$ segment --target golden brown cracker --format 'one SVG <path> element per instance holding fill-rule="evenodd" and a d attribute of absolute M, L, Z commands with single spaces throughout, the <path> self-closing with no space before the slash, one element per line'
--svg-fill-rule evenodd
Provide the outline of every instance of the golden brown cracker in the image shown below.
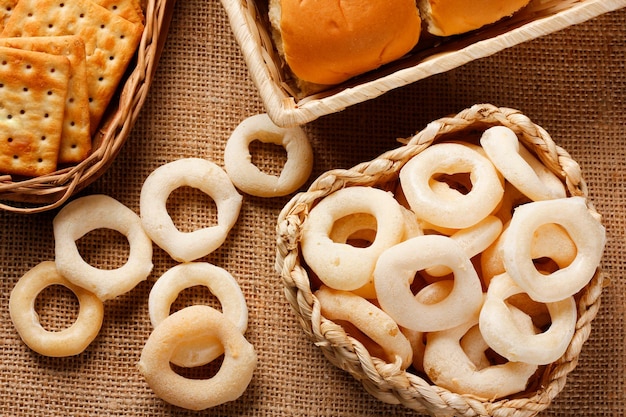
<path fill-rule="evenodd" d="M 89 108 L 89 98 L 87 88 L 87 79 L 85 49 L 83 40 L 76 36 L 55 36 L 51 37 L 34 37 L 0 38 L 0 46 L 4 46 L 65 56 L 70 60 L 70 78 L 68 86 L 68 93 L 65 105 L 64 118 L 61 143 L 58 160 L 58 164 L 75 163 L 85 160 L 91 149 L 90 119 Z"/>
<path fill-rule="evenodd" d="M 91 133 L 95 132 L 104 113 L 121 79 L 137 48 L 143 29 L 143 25 L 130 22 L 89 0 L 20 0 L 14 9 L 3 30 L 1 37 L 50 36 L 75 35 L 80 37 L 85 44 L 87 67 L 87 78 L 90 106 L 90 119 Z"/>
<path fill-rule="evenodd" d="M 70 74 L 70 64 L 67 57 L 0 46 L 0 172 L 20 176 L 37 176 L 51 173 L 56 169 L 61 137 L 64 108 Z"/>
<path fill-rule="evenodd" d="M 6 21 L 10 16 L 13 10 L 16 5 L 18 0 L 0 0 L 0 32 L 2 32 Z"/>
<path fill-rule="evenodd" d="M 122 17 L 134 23 L 141 24 L 145 24 L 145 16 L 138 0 L 92 0 L 97 4 Z"/>

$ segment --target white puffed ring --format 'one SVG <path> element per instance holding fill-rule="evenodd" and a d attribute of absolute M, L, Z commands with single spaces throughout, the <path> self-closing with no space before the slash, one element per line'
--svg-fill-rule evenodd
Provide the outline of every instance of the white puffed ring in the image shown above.
<path fill-rule="evenodd" d="M 147 279 L 153 267 L 152 258 L 152 242 L 144 230 L 139 216 L 132 210 L 113 198 L 105 195 L 89 195 L 72 201 L 62 208 L 53 220 L 53 230 L 55 241 L 55 261 L 60 274 L 73 283 L 95 294 L 103 301 L 114 298 L 131 290 L 140 282 Z M 75 242 L 88 233 L 97 229 L 111 229 L 119 232 L 127 238 L 130 248 L 128 259 L 121 267 L 113 269 L 98 269 L 84 261 Z"/>
<path fill-rule="evenodd" d="M 503 184 L 493 164 L 486 158 L 469 147 L 455 143 L 439 143 L 429 147 L 409 160 L 400 171 L 400 180 L 405 197 L 411 208 L 418 217 L 436 226 L 460 229 L 470 227 L 486 217 L 498 206 L 504 191 Z M 431 180 L 439 174 L 446 174 L 451 175 L 468 171 L 472 185 L 471 189 L 466 195 L 451 189 L 447 192 L 443 192 L 438 188 L 433 191 Z"/>
<path fill-rule="evenodd" d="M 495 126 L 486 130 L 481 137 L 480 142 L 488 157 L 505 178 L 525 195 L 534 201 L 563 198 L 567 195 L 563 182 L 522 145 L 514 131 L 504 126 Z"/>
<path fill-rule="evenodd" d="M 504 267 L 511 277 L 532 299 L 542 302 L 558 301 L 574 294 L 584 287 L 592 278 L 601 260 L 606 239 L 604 226 L 590 212 L 583 197 L 571 197 L 560 199 L 532 202 L 519 206 L 515 211 L 508 227 L 502 249 Z M 562 226 L 576 246 L 576 257 L 568 266 L 546 275 L 538 271 L 533 262 L 532 245 L 533 237 L 539 227 L 551 223 Z"/>
<path fill-rule="evenodd" d="M 307 136 L 301 127 L 282 128 L 274 124 L 267 114 L 263 113 L 248 117 L 239 124 L 232 133 L 226 144 L 224 154 L 224 161 L 225 169 L 235 186 L 248 194 L 260 197 L 270 197 L 283 196 L 295 191 L 306 182 L 311 173 L 313 165 L 313 152 Z M 282 146 L 287 151 L 287 160 L 279 176 L 271 175 L 263 172 L 253 164 L 249 148 L 254 140 Z"/>
<path fill-rule="evenodd" d="M 472 258 L 482 252 L 492 244 L 497 239 L 501 232 L 503 227 L 501 220 L 497 216 L 490 215 L 476 224 L 468 228 L 459 230 L 449 237 L 456 241 L 462 247 L 468 258 Z M 450 273 L 450 269 L 443 266 L 439 266 L 426 269 L 426 272 L 433 277 L 439 277 L 444 276 Z"/>
<path fill-rule="evenodd" d="M 381 252 L 399 242 L 404 234 L 404 216 L 399 204 L 390 193 L 376 188 L 359 186 L 341 189 L 327 196 L 311 209 L 302 229 L 301 246 L 303 257 L 307 264 L 323 283 L 331 288 L 350 291 L 369 285 L 373 291 L 373 273 L 376 261 Z M 376 236 L 371 245 L 363 248 L 333 241 L 330 237 L 334 223 L 344 217 L 356 213 L 364 213 L 372 215 L 376 220 Z"/>
<path fill-rule="evenodd" d="M 401 326 L 414 330 L 426 332 L 442 330 L 454 327 L 462 323 L 479 310 L 482 303 L 482 290 L 480 280 L 470 260 L 458 243 L 448 237 L 437 235 L 424 235 L 407 240 L 384 251 L 379 257 L 374 273 L 376 291 L 381 308 Z M 437 265 L 444 265 L 450 268 L 454 275 L 454 285 L 449 295 L 442 300 L 433 304 L 426 304 L 419 301 L 413 294 L 410 287 L 417 271 Z"/>
<path fill-rule="evenodd" d="M 150 387 L 158 397 L 171 404 L 190 410 L 204 410 L 237 399 L 244 393 L 252 379 L 257 363 L 257 357 L 254 347 L 247 341 L 238 328 L 219 311 L 205 305 L 193 305 L 180 310 L 167 317 L 151 333 L 142 351 L 138 367 Z M 224 358 L 220 369 L 213 377 L 206 379 L 189 379 L 178 374 L 170 367 L 170 360 L 175 351 L 189 341 L 211 335 L 216 336 L 224 346 Z"/>
<path fill-rule="evenodd" d="M 153 171 L 147 178 L 142 187 L 140 197 L 140 212 L 143 226 L 152 240 L 175 260 L 181 262 L 189 262 L 207 255 L 223 244 L 229 232 L 237 220 L 241 207 L 243 198 L 237 191 L 225 171 L 213 162 L 199 158 L 185 158 L 164 164 Z M 217 209 L 217 225 L 202 228 L 189 232 L 182 232 L 178 230 L 168 213 L 166 203 L 169 196 L 174 190 L 183 186 L 188 186 L 201 190 L 215 201 Z"/>
<path fill-rule="evenodd" d="M 346 321 L 352 324 L 382 348 L 392 363 L 399 362 L 402 370 L 411 365 L 413 352 L 411 345 L 394 320 L 382 310 L 367 300 L 350 292 L 334 290 L 323 285 L 315 294 L 319 302 L 322 315 L 328 319 Z"/>
<path fill-rule="evenodd" d="M 474 364 L 463 349 L 460 341 L 471 329 L 476 327 L 477 321 L 475 317 L 456 327 L 445 331 L 428 333 L 424 355 L 424 370 L 434 383 L 451 391 L 468 395 L 472 395 L 491 400 L 523 391 L 526 387 L 529 379 L 537 370 L 537 365 L 510 361 L 503 364 L 491 365 L 481 368 Z M 479 346 L 472 349 L 478 349 L 483 346 Z"/>
<path fill-rule="evenodd" d="M 155 283 L 150 292 L 148 304 L 151 322 L 154 328 L 169 316 L 171 306 L 181 292 L 185 289 L 200 285 L 207 287 L 220 303 L 223 313 L 244 334 L 247 328 L 248 318 L 248 311 L 245 298 L 237 281 L 228 271 L 208 263 L 194 262 L 176 265 L 164 273 Z M 209 363 L 218 357 L 223 353 L 223 347 L 215 337 L 204 337 L 196 340 L 175 351 L 171 359 L 172 363 L 184 367 L 195 367 Z"/>
<path fill-rule="evenodd" d="M 544 365 L 554 362 L 565 353 L 575 331 L 577 316 L 576 304 L 573 297 L 568 297 L 559 301 L 546 303 L 547 308 L 551 318 L 551 324 L 545 332 L 537 334 L 520 329 L 512 315 L 510 305 L 506 303 L 507 298 L 524 292 L 506 272 L 492 278 L 479 318 L 480 330 L 486 342 L 495 352 L 511 361 L 529 363 L 539 365 Z"/>
<path fill-rule="evenodd" d="M 64 357 L 77 355 L 83 352 L 99 333 L 103 321 L 104 309 L 102 301 L 92 293 L 71 283 L 58 272 L 54 261 L 43 261 L 30 270 L 17 282 L 10 295 L 9 306 L 10 317 L 17 331 L 24 343 L 37 353 L 47 356 L 56 357 Z M 41 326 L 35 307 L 37 296 L 46 288 L 53 285 L 62 285 L 74 293 L 78 300 L 79 310 L 77 318 L 71 326 L 60 331 L 47 331 Z"/>

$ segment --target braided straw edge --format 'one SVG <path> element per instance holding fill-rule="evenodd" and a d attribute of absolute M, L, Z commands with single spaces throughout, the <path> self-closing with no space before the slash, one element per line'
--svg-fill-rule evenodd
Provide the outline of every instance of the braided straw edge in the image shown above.
<path fill-rule="evenodd" d="M 604 277 L 599 268 L 591 281 L 578 294 L 578 318 L 574 335 L 565 354 L 558 360 L 545 368 L 537 389 L 526 393 L 527 397 L 488 401 L 468 395 L 457 394 L 432 384 L 418 376 L 401 370 L 399 364 L 390 364 L 371 356 L 361 343 L 347 335 L 341 327 L 322 316 L 319 304 L 311 289 L 307 271 L 300 265 L 299 246 L 300 233 L 309 211 L 315 202 L 344 187 L 381 185 L 397 178 L 400 169 L 411 157 L 418 154 L 446 134 L 459 132 L 477 125 L 486 126 L 502 125 L 513 129 L 524 144 L 528 146 L 547 167 L 564 180 L 570 195 L 586 197 L 589 210 L 596 211 L 587 197 L 588 191 L 579 166 L 565 150 L 556 145 L 547 132 L 517 110 L 497 107 L 489 104 L 477 104 L 453 116 L 445 117 L 430 123 L 403 146 L 384 153 L 374 160 L 360 164 L 348 170 L 330 170 L 318 177 L 305 192 L 295 195 L 279 214 L 276 230 L 277 234 L 276 270 L 282 279 L 285 295 L 306 335 L 319 347 L 330 362 L 359 380 L 370 394 L 386 403 L 401 404 L 408 408 L 436 416 L 533 416 L 545 409 L 564 387 L 567 375 L 575 368 L 583 345 L 591 331 L 591 323 L 599 309 Z"/>
<path fill-rule="evenodd" d="M 30 214 L 51 210 L 62 205 L 73 195 L 83 189 L 101 176 L 114 160 L 128 137 L 146 99 L 166 38 L 175 0 L 148 0 L 146 5 L 144 30 L 136 54 L 136 63 L 123 84 L 117 102 L 112 102 L 98 130 L 92 139 L 94 146 L 92 153 L 82 162 L 74 166 L 59 170 L 51 174 L 20 181 L 0 177 L 0 209 L 13 212 Z"/>

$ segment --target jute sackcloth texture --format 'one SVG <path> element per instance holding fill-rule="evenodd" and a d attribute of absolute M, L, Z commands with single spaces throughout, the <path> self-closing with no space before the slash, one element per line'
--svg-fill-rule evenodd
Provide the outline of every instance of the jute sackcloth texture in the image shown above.
<path fill-rule="evenodd" d="M 408 137 L 433 120 L 480 102 L 519 109 L 544 129 L 580 163 L 593 202 L 607 228 L 608 240 L 602 265 L 609 282 L 602 296 L 602 303 L 576 369 L 569 374 L 566 387 L 542 416 L 617 416 L 626 414 L 626 292 L 625 273 L 626 181 L 623 165 L 626 160 L 626 77 L 623 72 L 626 49 L 626 10 L 620 10 L 435 76 L 313 122 L 305 127 L 315 152 L 314 178 L 332 168 L 349 168 L 399 145 L 395 138 Z M 274 268 L 276 217 L 291 196 L 267 199 L 245 195 L 240 217 L 223 245 L 202 260 L 229 270 L 240 284 L 249 306 L 249 323 L 246 337 L 258 351 L 259 363 L 248 390 L 239 400 L 200 413 L 183 410 L 164 403 L 154 395 L 135 367 L 151 328 L 147 305 L 151 285 L 176 262 L 155 245 L 151 276 L 129 293 L 105 303 L 105 319 L 99 335 L 83 354 L 69 358 L 48 358 L 33 352 L 22 343 L 9 318 L 8 297 L 18 279 L 38 263 L 55 258 L 52 221 L 57 211 L 28 215 L 0 212 L 0 354 L 0 416 L 413 416 L 417 414 L 400 406 L 385 405 L 367 394 L 357 380 L 330 365 L 302 332 L 288 304 Z M 185 157 L 203 157 L 223 166 L 224 145 L 233 129 L 246 117 L 265 111 L 231 32 L 227 18 L 219 2 L 177 1 L 169 36 L 151 91 L 133 132 L 109 170 L 80 195 L 106 193 L 139 213 L 139 195 L 144 179 L 161 164 Z M 169 201 L 170 214 L 182 230 L 190 230 L 214 223 L 217 211 L 209 198 L 191 188 L 175 190 Z M 79 250 L 90 263 L 107 269 L 122 265 L 128 253 L 128 242 L 114 231 L 97 231 L 80 240 Z M 38 299 L 37 309 L 45 326 L 60 329 L 75 317 L 78 306 L 68 291 L 52 287 Z M 285 157 L 279 149 L 257 146 L 255 160 L 269 170 L 278 170 Z M 207 290 L 194 288 L 183 293 L 173 308 L 192 303 L 219 304 Z"/>

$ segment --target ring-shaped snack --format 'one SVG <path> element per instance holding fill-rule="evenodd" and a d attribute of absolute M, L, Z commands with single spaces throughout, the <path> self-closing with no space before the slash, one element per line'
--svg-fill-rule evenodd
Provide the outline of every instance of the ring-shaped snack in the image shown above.
<path fill-rule="evenodd" d="M 369 285 L 373 291 L 373 273 L 377 258 L 382 252 L 400 241 L 404 234 L 404 216 L 399 204 L 390 193 L 376 188 L 356 186 L 341 189 L 328 196 L 311 209 L 303 227 L 301 241 L 302 254 L 306 262 L 324 284 L 335 289 L 350 291 Z M 344 217 L 356 213 L 366 213 L 375 216 L 377 233 L 371 245 L 362 248 L 343 243 L 334 242 L 330 237 L 334 223 Z"/>
<path fill-rule="evenodd" d="M 177 265 L 166 271 L 155 283 L 150 291 L 148 303 L 150 320 L 154 328 L 170 314 L 171 306 L 182 291 L 191 287 L 201 285 L 207 287 L 220 303 L 222 312 L 244 335 L 247 328 L 248 318 L 248 310 L 245 298 L 237 281 L 229 272 L 217 266 L 208 263 L 198 262 L 191 262 Z M 195 367 L 209 363 L 218 357 L 223 353 L 223 347 L 215 337 L 207 337 L 186 345 L 182 348 L 177 350 L 171 358 L 171 362 L 181 367 Z"/>
<path fill-rule="evenodd" d="M 346 321 L 352 324 L 359 330 L 380 346 L 389 358 L 391 363 L 399 362 L 402 370 L 411 365 L 413 353 L 411 345 L 394 320 L 382 310 L 362 297 L 346 291 L 334 290 L 323 285 L 315 294 L 319 302 L 322 315 L 328 319 Z"/>
<path fill-rule="evenodd" d="M 471 258 L 481 253 L 493 243 L 497 239 L 501 232 L 503 227 L 501 220 L 497 216 L 490 215 L 469 228 L 459 230 L 449 237 L 455 240 L 462 247 L 468 257 Z M 429 268 L 425 272 L 434 277 L 439 277 L 447 275 L 451 272 L 449 268 L 441 266 Z"/>
<path fill-rule="evenodd" d="M 235 186 L 248 194 L 260 197 L 274 197 L 287 195 L 295 191 L 306 182 L 311 173 L 313 165 L 313 152 L 307 136 L 301 127 L 282 128 L 274 124 L 267 114 L 263 113 L 248 117 L 239 124 L 234 130 L 226 143 L 224 154 L 224 163 L 225 169 Z M 282 146 L 287 151 L 287 161 L 278 176 L 265 173 L 252 163 L 249 146 L 255 140 Z"/>
<path fill-rule="evenodd" d="M 254 347 L 245 338 L 237 327 L 219 311 L 207 305 L 193 305 L 180 310 L 167 317 L 152 332 L 143 348 L 138 366 L 139 370 L 156 395 L 168 403 L 190 410 L 202 410 L 235 400 L 242 395 L 250 383 L 257 364 L 257 357 Z M 188 342 L 214 334 L 224 346 L 224 358 L 220 369 L 213 377 L 205 379 L 190 379 L 177 374 L 170 366 L 171 357 L 178 348 Z"/>
<path fill-rule="evenodd" d="M 495 126 L 486 130 L 481 137 L 480 143 L 489 158 L 499 171 L 515 188 L 534 201 L 563 198 L 567 196 L 563 182 L 522 145 L 514 131 L 504 126 Z"/>
<path fill-rule="evenodd" d="M 181 262 L 190 262 L 207 255 L 222 245 L 238 218 L 243 199 L 234 186 L 225 171 L 213 162 L 200 158 L 184 158 L 167 163 L 154 170 L 146 179 L 142 187 L 140 197 L 140 213 L 143 226 L 152 240 L 175 260 Z M 184 186 L 193 187 L 205 193 L 215 201 L 217 209 L 217 224 L 188 232 L 181 232 L 176 226 L 167 211 L 167 199 L 173 191 Z"/>
<path fill-rule="evenodd" d="M 501 364 L 491 365 L 481 368 L 475 364 L 461 346 L 461 340 L 469 331 L 477 326 L 477 320 L 475 317 L 458 326 L 444 331 L 428 333 L 424 355 L 424 370 L 434 383 L 451 391 L 468 395 L 473 395 L 488 399 L 500 398 L 512 394 L 524 391 L 530 378 L 537 370 L 537 365 L 511 361 Z M 474 346 L 472 350 L 481 350 L 483 346 L 480 342 L 478 346 Z M 475 355 L 475 351 L 471 355 Z"/>
<path fill-rule="evenodd" d="M 510 297 L 524 292 L 506 272 L 492 278 L 479 317 L 479 323 L 482 335 L 487 343 L 495 352 L 511 361 L 529 363 L 539 365 L 544 365 L 554 362 L 565 353 L 575 331 L 577 316 L 576 304 L 573 297 L 568 297 L 559 301 L 546 303 L 551 320 L 551 324 L 547 330 L 541 333 L 523 331 L 517 324 L 511 312 L 512 307 L 505 301 Z"/>
<path fill-rule="evenodd" d="M 431 146 L 413 157 L 400 169 L 400 180 L 405 197 L 408 203 L 417 216 L 427 222 L 440 227 L 459 229 L 470 227 L 491 214 L 501 201 L 504 191 L 503 184 L 498 173 L 492 163 L 488 159 L 469 147 L 455 143 L 440 143 Z M 465 194 L 458 192 L 443 192 L 438 188 L 433 189 L 431 180 L 440 174 L 450 175 L 469 172 L 472 188 Z M 472 206 L 472 210 L 466 209 Z"/>
<path fill-rule="evenodd" d="M 381 308 L 394 319 L 400 326 L 419 331 L 428 332 L 449 329 L 462 323 L 479 310 L 483 300 L 481 283 L 472 263 L 458 243 L 448 237 L 437 235 L 423 235 L 404 241 L 384 251 L 379 257 L 374 273 L 374 280 L 376 291 Z M 422 303 L 413 294 L 410 287 L 418 271 L 437 265 L 444 265 L 450 268 L 454 276 L 454 284 L 448 296 L 442 300 L 433 304 Z"/>
<path fill-rule="evenodd" d="M 140 282 L 147 279 L 153 267 L 152 258 L 152 242 L 144 230 L 139 216 L 132 210 L 113 198 L 105 195 L 89 195 L 72 201 L 63 207 L 53 220 L 53 230 L 55 241 L 55 262 L 60 274 L 73 283 L 93 293 L 104 301 L 114 298 L 131 290 Z M 128 240 L 130 249 L 126 264 L 114 269 L 101 269 L 88 264 L 82 257 L 75 242 L 88 233 L 98 229 L 111 229 L 123 234 Z"/>
<path fill-rule="evenodd" d="M 99 333 L 103 321 L 104 309 L 102 301 L 94 294 L 70 282 L 59 273 L 54 261 L 44 261 L 34 267 L 21 277 L 12 290 L 9 302 L 9 311 L 11 319 L 20 337 L 29 348 L 42 355 L 53 357 L 64 357 L 77 355 L 83 352 Z M 47 331 L 41 326 L 35 307 L 37 296 L 46 288 L 54 285 L 61 285 L 72 291 L 77 298 L 79 305 L 79 310 L 76 320 L 69 327 L 59 331 Z"/>
<path fill-rule="evenodd" d="M 600 263 L 606 239 L 604 226 L 590 212 L 583 197 L 570 197 L 568 198 L 532 202 L 519 206 L 515 211 L 506 232 L 506 238 L 502 246 L 502 255 L 505 269 L 511 277 L 533 300 L 543 302 L 552 302 L 564 299 L 576 293 L 592 279 Z M 546 275 L 537 270 L 533 262 L 532 246 L 533 236 L 540 227 L 552 223 L 562 226 L 576 246 L 576 258 L 567 266 Z"/>

